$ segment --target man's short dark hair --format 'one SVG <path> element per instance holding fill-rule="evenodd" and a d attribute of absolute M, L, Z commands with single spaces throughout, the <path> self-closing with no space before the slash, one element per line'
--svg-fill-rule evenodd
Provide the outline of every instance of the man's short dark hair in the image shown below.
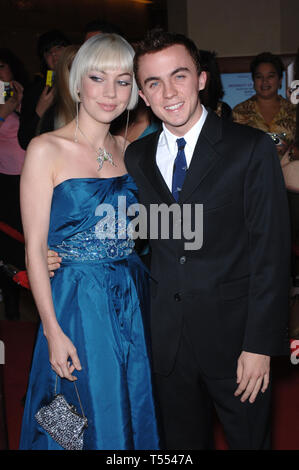
<path fill-rule="evenodd" d="M 253 81 L 258 67 L 258 66 L 263 63 L 269 63 L 273 65 L 278 75 L 279 79 L 281 79 L 283 75 L 283 72 L 285 68 L 283 63 L 280 57 L 271 53 L 272 52 L 263 52 L 255 57 L 252 62 L 251 61 L 250 68 Z"/>
<path fill-rule="evenodd" d="M 49 31 L 48 31 L 39 36 L 37 44 L 37 50 L 40 60 L 42 61 L 44 57 L 44 54 L 49 51 L 52 47 L 58 46 L 62 46 L 65 47 L 71 44 L 68 38 L 60 30 L 54 29 Z"/>
<path fill-rule="evenodd" d="M 201 74 L 201 69 L 198 49 L 197 48 L 193 41 L 182 34 L 168 32 L 161 29 L 153 29 L 148 32 L 144 39 L 140 41 L 136 44 L 134 62 L 134 71 L 136 80 L 140 89 L 141 86 L 138 75 L 139 67 L 139 60 L 143 55 L 158 52 L 163 50 L 174 45 L 183 45 L 189 53 L 196 67 L 198 74 Z"/>

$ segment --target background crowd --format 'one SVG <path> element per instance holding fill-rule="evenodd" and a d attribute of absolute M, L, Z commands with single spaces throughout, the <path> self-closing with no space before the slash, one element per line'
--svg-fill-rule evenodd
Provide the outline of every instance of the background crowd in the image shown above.
<path fill-rule="evenodd" d="M 40 71 L 29 82 L 26 66 L 10 49 L 0 48 L 0 80 L 9 83 L 13 93 L 8 93 L 4 103 L 0 105 L 0 192 L 1 202 L 0 223 L 22 234 L 19 204 L 19 179 L 29 142 L 34 136 L 62 127 L 75 117 L 76 109 L 68 90 L 68 80 L 70 68 L 74 57 L 80 45 L 72 44 L 63 32 L 53 29 L 44 33 L 38 38 L 36 51 L 40 62 Z M 203 105 L 213 110 L 219 117 L 257 128 L 271 135 L 276 145 L 278 158 L 280 159 L 289 195 L 293 237 L 294 259 L 292 275 L 295 285 L 299 272 L 299 265 L 296 254 L 296 247 L 299 242 L 299 205 L 298 194 L 299 190 L 298 153 L 296 146 L 299 137 L 298 118 L 296 123 L 297 106 L 281 96 L 282 77 L 285 67 L 280 57 L 267 51 L 263 51 L 251 60 L 250 70 L 254 86 L 255 94 L 232 109 L 225 101 L 216 51 L 200 50 L 201 66 L 208 76 L 206 88 L 200 92 L 200 98 Z M 122 115 L 112 125 L 112 133 L 123 135 L 131 142 L 157 130 L 160 124 L 141 99 L 135 110 L 131 112 L 127 123 L 127 116 Z M 0 233 L 0 259 L 5 265 L 10 264 L 21 270 L 24 269 L 24 256 L 23 245 L 2 229 Z M 5 315 L 7 319 L 19 319 L 19 297 L 20 287 L 2 269 L 0 281 L 0 286 L 5 307 Z M 92 21 L 84 28 L 84 41 L 98 33 L 114 32 L 124 35 L 117 26 L 99 21 Z M 294 79 L 299 79 L 298 52 L 296 61 Z"/>
<path fill-rule="evenodd" d="M 0 226 L 0 288 L 4 303 L 6 320 L 15 320 L 20 318 L 20 294 L 21 288 L 11 277 L 15 270 L 25 270 L 24 261 L 24 247 L 22 241 L 22 228 L 19 201 L 19 190 L 20 176 L 29 143 L 35 136 L 59 129 L 74 120 L 78 109 L 69 91 L 69 76 L 72 63 L 81 44 L 72 43 L 63 31 L 53 29 L 45 32 L 37 40 L 37 53 L 40 63 L 40 71 L 29 81 L 26 68 L 10 49 L 0 48 L 0 80 L 8 84 L 7 93 L 0 107 L 0 188 L 1 193 Z M 250 69 L 254 87 L 254 95 L 232 108 L 226 101 L 217 59 L 217 52 L 199 49 L 201 68 L 207 75 L 206 88 L 200 91 L 200 101 L 207 108 L 213 110 L 222 120 L 229 120 L 259 129 L 268 134 L 275 144 L 283 175 L 288 193 L 292 232 L 292 257 L 293 261 L 290 274 L 290 300 L 299 290 L 299 126 L 297 96 L 294 103 L 294 92 L 288 89 L 286 99 L 280 93 L 285 66 L 280 56 L 264 50 L 251 60 Z M 141 99 L 135 109 L 128 114 L 122 114 L 112 124 L 111 129 L 113 134 L 121 135 L 131 142 L 158 130 L 161 124 Z M 95 34 L 115 33 L 124 34 L 117 26 L 97 21 L 87 24 L 84 33 L 84 42 Z M 299 49 L 294 65 L 294 80 L 299 79 Z M 291 338 L 299 339 L 299 332 L 294 329 L 291 333 Z"/>

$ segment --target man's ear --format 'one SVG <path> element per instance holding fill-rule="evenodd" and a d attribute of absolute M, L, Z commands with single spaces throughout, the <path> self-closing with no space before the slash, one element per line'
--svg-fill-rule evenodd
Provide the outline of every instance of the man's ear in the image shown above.
<path fill-rule="evenodd" d="M 198 89 L 199 91 L 204 89 L 206 84 L 207 79 L 207 75 L 205 71 L 202 71 L 200 74 L 198 79 L 199 87 Z"/>
<path fill-rule="evenodd" d="M 146 105 L 146 106 L 150 106 L 150 105 L 143 92 L 141 91 L 143 90 L 139 90 L 139 92 L 138 92 L 140 97 L 143 99 Z"/>

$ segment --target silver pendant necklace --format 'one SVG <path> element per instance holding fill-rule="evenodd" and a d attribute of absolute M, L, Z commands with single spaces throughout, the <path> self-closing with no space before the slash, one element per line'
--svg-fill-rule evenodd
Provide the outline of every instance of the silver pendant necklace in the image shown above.
<path fill-rule="evenodd" d="M 97 161 L 99 165 L 97 171 L 101 170 L 105 161 L 108 161 L 111 165 L 116 166 L 113 160 L 112 154 L 105 149 L 106 148 L 99 147 L 98 149 L 94 148 L 94 147 L 88 138 L 83 132 L 77 124 L 77 128 L 83 137 L 84 137 L 95 152 L 97 157 L 96 158 Z M 77 141 L 77 139 L 74 140 Z"/>

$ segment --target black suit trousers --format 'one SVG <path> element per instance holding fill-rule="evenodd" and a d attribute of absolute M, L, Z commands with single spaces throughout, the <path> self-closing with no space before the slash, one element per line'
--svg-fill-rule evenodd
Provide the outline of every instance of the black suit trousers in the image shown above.
<path fill-rule="evenodd" d="M 242 404 L 239 397 L 235 397 L 234 393 L 237 387 L 236 374 L 230 378 L 220 379 L 210 378 L 203 374 L 198 363 L 191 344 L 184 328 L 182 335 L 175 365 L 171 373 L 167 376 L 155 374 L 155 384 L 161 428 L 162 448 L 169 450 L 206 450 L 214 448 L 213 437 L 214 412 L 215 410 L 223 427 L 230 450 L 263 450 L 270 449 L 270 414 L 271 382 L 265 394 L 260 392 L 252 405 L 248 400 Z"/>

